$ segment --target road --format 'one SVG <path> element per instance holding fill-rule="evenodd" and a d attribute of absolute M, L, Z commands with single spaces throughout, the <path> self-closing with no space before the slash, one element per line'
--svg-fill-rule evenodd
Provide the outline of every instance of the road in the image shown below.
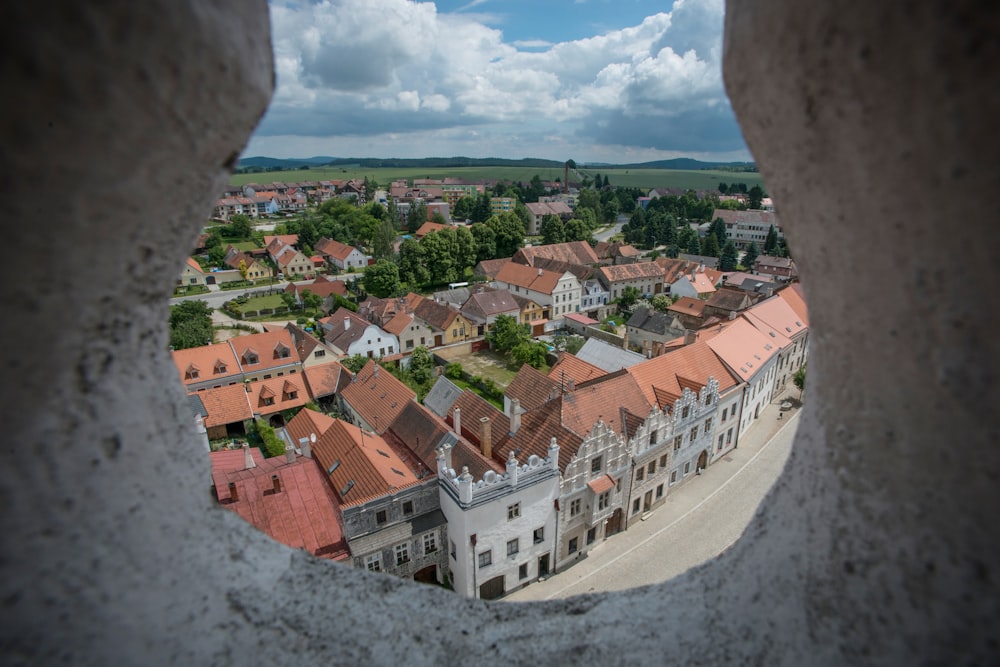
<path fill-rule="evenodd" d="M 667 502 L 655 511 L 647 520 L 631 524 L 627 531 L 611 538 L 591 551 L 587 558 L 554 576 L 514 592 L 503 599 L 510 601 L 521 601 L 563 598 L 585 593 L 613 591 L 662 582 L 720 554 L 738 539 L 752 518 L 764 497 L 784 468 L 798 422 L 798 412 L 779 421 L 777 405 L 772 403 L 739 448 L 710 466 L 704 472 L 668 494 Z"/>
<path fill-rule="evenodd" d="M 213 291 L 204 294 L 170 298 L 170 304 L 175 305 L 186 300 L 199 300 L 206 301 L 211 308 L 221 308 L 223 303 L 245 293 L 250 294 L 265 294 L 272 290 L 282 292 L 290 282 L 281 281 L 272 285 L 268 285 L 243 289 Z M 341 280 L 356 277 L 357 274 L 346 274 L 338 276 L 326 276 L 330 279 Z M 299 285 L 310 285 L 314 280 L 303 280 L 294 282 Z"/>
<path fill-rule="evenodd" d="M 615 225 L 603 231 L 597 232 L 594 235 L 595 239 L 600 242 L 606 241 L 616 234 L 620 232 L 624 223 L 628 220 L 627 216 L 619 216 Z"/>

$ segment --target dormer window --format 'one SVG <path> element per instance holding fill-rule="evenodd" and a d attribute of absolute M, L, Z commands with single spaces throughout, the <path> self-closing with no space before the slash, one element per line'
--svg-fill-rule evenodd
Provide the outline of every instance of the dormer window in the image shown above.
<path fill-rule="evenodd" d="M 185 380 L 193 380 L 198 379 L 200 374 L 198 368 L 192 364 L 187 369 L 185 373 Z"/>
<path fill-rule="evenodd" d="M 246 365 L 253 365 L 259 363 L 259 356 L 254 352 L 249 350 L 243 354 L 243 363 Z"/>
<path fill-rule="evenodd" d="M 270 396 L 262 397 L 262 401 L 265 406 L 270 406 L 274 404 L 274 398 Z"/>
<path fill-rule="evenodd" d="M 215 374 L 226 374 L 228 369 L 225 363 L 220 360 L 218 360 L 215 365 L 214 370 Z"/>
<path fill-rule="evenodd" d="M 282 359 L 290 357 L 290 351 L 288 347 L 284 345 L 279 343 L 276 347 L 274 351 L 274 359 Z"/>

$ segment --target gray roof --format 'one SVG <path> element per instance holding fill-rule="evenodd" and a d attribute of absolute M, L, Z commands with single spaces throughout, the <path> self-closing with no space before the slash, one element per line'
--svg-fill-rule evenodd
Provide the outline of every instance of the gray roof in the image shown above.
<path fill-rule="evenodd" d="M 442 375 L 437 380 L 432 388 L 425 397 L 423 401 L 424 407 L 443 419 L 449 414 L 453 405 L 462 394 L 463 390 Z"/>
<path fill-rule="evenodd" d="M 197 394 L 190 394 L 188 397 L 189 406 L 190 406 L 194 415 L 199 415 L 203 418 L 208 416 L 208 412 L 205 408 L 201 399 Z"/>
<path fill-rule="evenodd" d="M 678 258 L 679 259 L 696 262 L 703 265 L 707 268 L 716 269 L 719 263 L 719 257 L 703 256 L 683 253 L 679 253 Z"/>
<path fill-rule="evenodd" d="M 470 286 L 451 289 L 434 292 L 432 297 L 434 301 L 445 303 L 452 305 L 456 308 L 460 308 L 469 298 L 472 293 Z"/>
<path fill-rule="evenodd" d="M 626 326 L 633 327 L 659 335 L 667 335 L 672 334 L 676 336 L 681 336 L 685 334 L 683 328 L 675 328 L 672 326 L 675 320 L 675 316 L 642 306 L 641 306 L 636 308 L 634 313 L 628 321 Z"/>
<path fill-rule="evenodd" d="M 612 372 L 633 366 L 646 360 L 645 356 L 609 344 L 596 338 L 590 338 L 576 354 L 576 357 L 608 372 Z"/>

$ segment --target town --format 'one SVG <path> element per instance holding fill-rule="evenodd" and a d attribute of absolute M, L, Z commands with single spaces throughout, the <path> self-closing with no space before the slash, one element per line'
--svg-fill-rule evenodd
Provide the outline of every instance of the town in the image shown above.
<path fill-rule="evenodd" d="M 773 207 L 761 187 L 722 183 L 713 191 L 618 188 L 599 174 L 583 176 L 568 162 L 563 180 L 551 182 L 472 182 L 449 178 L 391 182 L 386 189 L 369 180 L 250 183 L 225 190 L 178 279 L 171 315 L 171 352 L 213 468 L 210 484 L 218 502 L 284 544 L 352 566 L 449 587 L 462 595 L 492 600 L 568 569 L 595 547 L 658 510 L 673 491 L 736 449 L 769 405 L 796 406 L 805 382 L 810 323 L 797 272 Z"/>

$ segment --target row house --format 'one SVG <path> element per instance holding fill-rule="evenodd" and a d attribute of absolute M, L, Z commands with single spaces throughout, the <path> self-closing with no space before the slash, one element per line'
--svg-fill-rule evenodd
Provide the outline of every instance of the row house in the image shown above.
<path fill-rule="evenodd" d="M 744 316 L 753 326 L 779 344 L 779 349 L 774 382 L 774 393 L 778 394 L 784 390 L 798 369 L 805 363 L 808 338 L 808 321 L 805 317 L 806 313 L 799 314 L 789 303 L 790 299 L 797 299 L 797 294 L 792 290 L 786 289 L 777 295 L 762 301 L 746 311 Z M 803 312 L 805 301 L 801 301 Z"/>
<path fill-rule="evenodd" d="M 398 353 L 400 349 L 398 337 L 391 334 L 345 307 L 340 307 L 331 316 L 318 320 L 323 333 L 323 340 L 340 356 L 353 356 L 357 355 L 373 358 L 387 357 Z"/>
<path fill-rule="evenodd" d="M 644 297 L 662 293 L 664 287 L 663 280 L 663 269 L 654 262 L 640 262 L 629 264 L 605 266 L 600 268 L 597 277 L 608 291 L 612 300 L 620 298 L 625 288 L 632 287 L 638 290 Z"/>
<path fill-rule="evenodd" d="M 631 245 L 620 242 L 599 242 L 593 249 L 601 264 L 628 264 L 640 261 L 643 253 Z"/>
<path fill-rule="evenodd" d="M 385 331 L 398 337 L 400 346 L 400 352 L 404 354 L 410 353 L 417 347 L 433 347 L 435 340 L 435 334 L 433 328 L 415 316 L 412 312 L 407 311 L 398 313 L 389 320 L 383 327 Z"/>
<path fill-rule="evenodd" d="M 446 562 L 443 547 L 447 532 L 439 508 L 434 486 L 418 478 L 395 449 L 377 434 L 311 410 L 303 410 L 288 423 L 287 431 L 292 441 L 311 442 L 312 454 L 336 495 L 342 517 L 343 532 L 350 559 L 355 567 L 425 582 L 443 583 L 442 574 Z"/>
<path fill-rule="evenodd" d="M 652 350 L 671 340 L 684 336 L 685 328 L 677 316 L 669 312 L 665 313 L 646 306 L 637 306 L 626 323 L 626 329 L 628 344 L 632 349 L 641 349 L 646 356 L 650 356 Z"/>
<path fill-rule="evenodd" d="M 223 342 L 171 352 L 187 393 L 262 379 L 266 376 L 277 377 L 298 372 L 302 367 L 301 362 L 294 352 L 294 341 L 287 329 L 265 332 L 235 337 Z"/>
<path fill-rule="evenodd" d="M 232 269 L 239 271 L 242 278 L 244 270 L 247 279 L 253 281 L 266 278 L 271 274 L 270 269 L 250 255 L 238 249 L 231 245 L 229 245 L 226 250 L 223 261 L 225 265 Z"/>
<path fill-rule="evenodd" d="M 508 316 L 519 322 L 521 318 L 521 307 L 508 290 L 498 290 L 483 286 L 477 286 L 476 291 L 472 293 L 462 306 L 460 310 L 461 314 L 476 327 L 476 335 L 481 336 L 485 335 L 499 316 Z"/>
<path fill-rule="evenodd" d="M 236 215 L 245 215 L 249 217 L 258 217 L 256 201 L 250 197 L 240 196 L 235 197 L 228 197 L 217 200 L 213 212 L 213 217 L 225 220 L 229 220 Z"/>
<path fill-rule="evenodd" d="M 680 324 L 686 329 L 697 329 L 701 328 L 706 319 L 705 311 L 708 301 L 690 296 L 681 296 L 667 308 L 667 314 L 677 318 Z"/>
<path fill-rule="evenodd" d="M 597 278 L 584 281 L 581 287 L 581 311 L 586 312 L 593 312 L 608 304 L 610 294 Z"/>
<path fill-rule="evenodd" d="M 778 257 L 766 255 L 760 255 L 754 260 L 753 270 L 755 274 L 766 276 L 775 281 L 780 282 L 789 282 L 798 277 L 797 267 L 793 259 L 786 257 Z"/>
<path fill-rule="evenodd" d="M 335 240 L 324 238 L 316 242 L 315 252 L 326 260 L 328 265 L 342 271 L 352 270 L 363 270 L 369 264 L 369 257 L 356 247 L 350 246 Z"/>
<path fill-rule="evenodd" d="M 776 376 L 779 351 L 783 341 L 770 337 L 756 328 L 742 316 L 741 317 L 699 334 L 699 338 L 705 339 L 707 344 L 733 374 L 745 384 L 739 418 L 738 439 L 759 419 L 761 411 L 767 406 L 774 394 L 774 383 Z"/>
<path fill-rule="evenodd" d="M 751 243 L 755 243 L 758 247 L 763 247 L 771 225 L 775 228 L 778 238 L 784 238 L 775 213 L 770 211 L 756 210 L 748 210 L 740 211 L 721 209 L 715 209 L 712 215 L 712 220 L 722 219 L 725 225 L 727 240 L 732 240 L 738 249 L 746 249 Z"/>
<path fill-rule="evenodd" d="M 509 262 L 499 271 L 494 282 L 495 286 L 504 288 L 518 296 L 531 299 L 544 308 L 543 317 L 550 320 L 558 320 L 566 313 L 579 312 L 581 287 L 580 282 L 573 274 L 567 271 L 561 274 L 540 268 L 534 268 L 513 262 Z"/>
<path fill-rule="evenodd" d="M 699 270 L 695 270 L 690 273 L 680 274 L 669 286 L 669 295 L 674 298 L 688 297 L 700 299 L 708 299 L 717 290 L 716 286 L 721 280 L 722 276 L 719 272 L 699 267 Z"/>
<path fill-rule="evenodd" d="M 431 299 L 421 299 L 412 309 L 414 317 L 430 327 L 434 340 L 433 347 L 438 347 L 468 340 L 475 336 L 476 326 L 456 309 L 444 304 L 436 302 Z"/>
<path fill-rule="evenodd" d="M 717 317 L 721 319 L 731 319 L 753 305 L 754 301 L 747 292 L 738 288 L 728 287 L 724 285 L 709 297 L 707 301 L 703 301 L 703 316 L 708 317 Z"/>

